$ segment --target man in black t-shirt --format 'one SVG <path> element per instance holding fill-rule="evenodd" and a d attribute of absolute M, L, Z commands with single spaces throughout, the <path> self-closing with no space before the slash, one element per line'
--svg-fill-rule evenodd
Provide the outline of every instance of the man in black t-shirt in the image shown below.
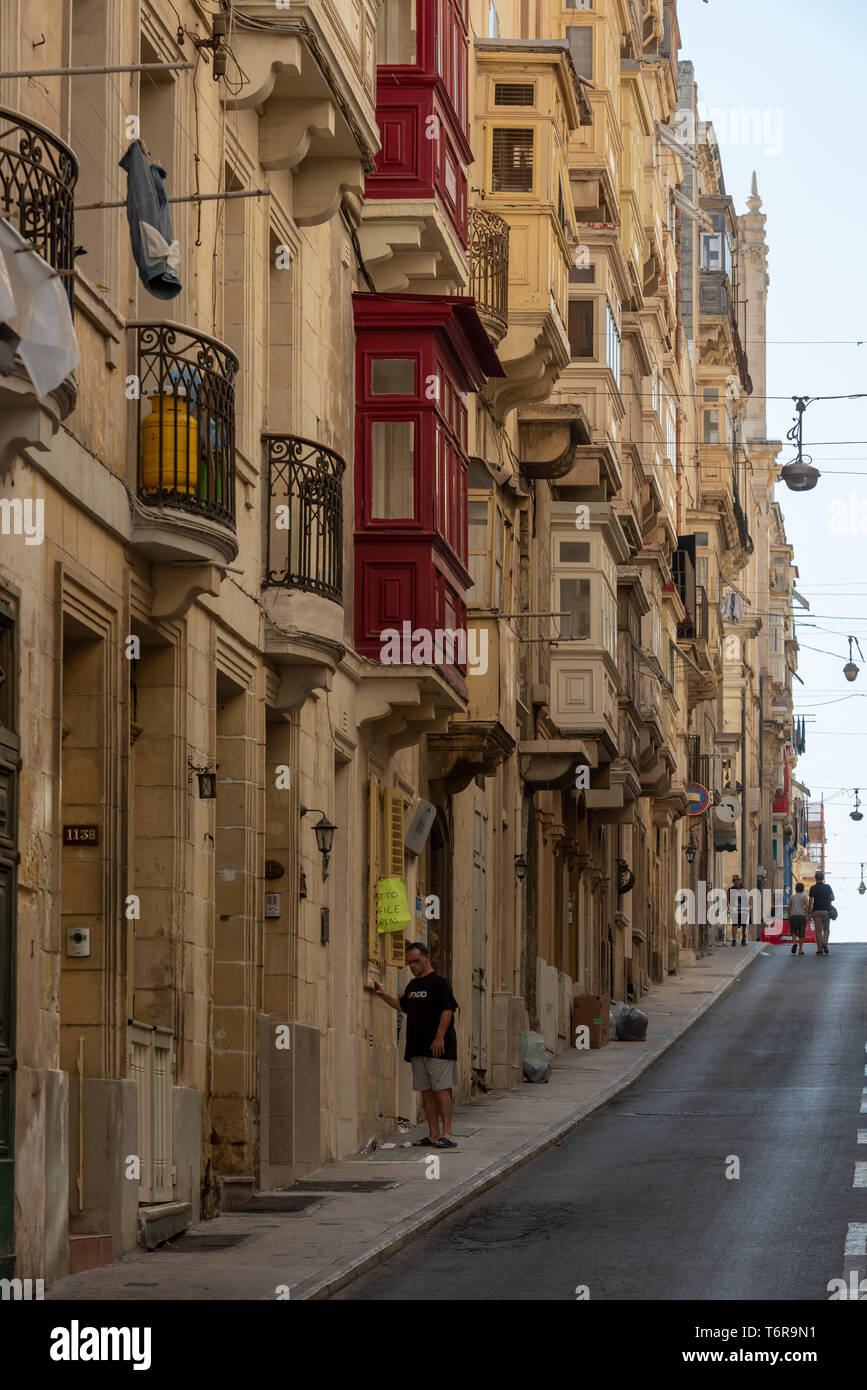
<path fill-rule="evenodd" d="M 824 873 L 819 870 L 816 874 L 816 881 L 810 890 L 808 910 L 812 915 L 816 939 L 817 954 L 828 954 L 828 941 L 830 926 L 830 908 L 835 896 L 824 880 Z"/>
<path fill-rule="evenodd" d="M 431 969 L 428 946 L 418 943 L 407 946 L 405 959 L 414 978 L 398 997 L 387 995 L 377 979 L 372 982 L 377 994 L 395 1010 L 401 1010 L 407 1015 L 405 1059 L 412 1064 L 414 1090 L 421 1091 L 429 1130 L 428 1137 L 414 1142 L 417 1147 L 457 1148 L 451 1134 L 452 1104 L 450 1089 L 458 1084 L 457 1041 L 453 1020 L 457 1005 L 448 980 Z"/>

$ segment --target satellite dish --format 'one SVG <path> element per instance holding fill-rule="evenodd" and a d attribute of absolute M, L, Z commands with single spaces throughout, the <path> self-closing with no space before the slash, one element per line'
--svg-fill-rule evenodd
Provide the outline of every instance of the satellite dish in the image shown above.
<path fill-rule="evenodd" d="M 726 824 L 734 824 L 739 818 L 741 814 L 741 804 L 739 799 L 732 795 L 724 795 L 715 809 L 717 819 Z"/>

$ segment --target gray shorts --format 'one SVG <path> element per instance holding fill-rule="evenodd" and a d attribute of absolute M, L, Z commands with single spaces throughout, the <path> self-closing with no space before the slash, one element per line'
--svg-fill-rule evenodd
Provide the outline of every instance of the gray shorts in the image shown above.
<path fill-rule="evenodd" d="M 457 1061 L 434 1057 L 414 1056 L 411 1060 L 413 1083 L 413 1090 L 418 1091 L 430 1090 L 439 1091 L 450 1090 L 459 1084 L 459 1074 Z"/>

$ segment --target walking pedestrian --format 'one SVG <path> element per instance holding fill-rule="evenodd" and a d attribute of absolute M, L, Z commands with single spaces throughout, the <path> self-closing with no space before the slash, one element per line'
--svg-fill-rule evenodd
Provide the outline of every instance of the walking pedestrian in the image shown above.
<path fill-rule="evenodd" d="M 729 913 L 733 946 L 737 945 L 738 926 L 741 931 L 741 944 L 745 945 L 747 941 L 747 930 L 750 920 L 750 903 L 749 894 L 743 886 L 740 876 L 734 874 L 728 895 Z"/>
<path fill-rule="evenodd" d="M 791 953 L 801 955 L 805 954 L 803 949 L 806 930 L 808 910 L 808 898 L 802 883 L 797 883 L 795 892 L 792 896 L 789 903 L 788 916 L 792 945 Z"/>
<path fill-rule="evenodd" d="M 428 1137 L 414 1141 L 414 1147 L 457 1148 L 452 1136 L 452 1104 L 451 1089 L 458 1084 L 457 1041 L 453 1020 L 457 1005 L 448 980 L 434 971 L 430 962 L 428 947 L 421 942 L 406 946 L 405 960 L 414 978 L 397 997 L 388 995 L 377 979 L 372 982 L 377 994 L 392 1008 L 403 1011 L 407 1017 L 405 1059 L 412 1065 L 413 1089 L 421 1092 L 428 1125 Z"/>
<path fill-rule="evenodd" d="M 823 871 L 817 871 L 816 880 L 809 892 L 808 910 L 813 919 L 816 937 L 817 955 L 829 954 L 828 945 L 830 926 L 830 909 L 835 896 L 829 885 L 825 882 Z"/>

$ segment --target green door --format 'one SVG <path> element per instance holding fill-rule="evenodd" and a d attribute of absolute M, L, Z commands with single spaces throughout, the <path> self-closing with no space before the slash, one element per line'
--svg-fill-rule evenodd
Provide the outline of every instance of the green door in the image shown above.
<path fill-rule="evenodd" d="M 16 959 L 15 936 L 17 893 L 16 873 L 17 855 L 17 812 L 19 760 L 19 740 L 17 734 L 17 656 L 15 614 L 11 606 L 0 597 L 0 1279 L 14 1276 L 14 1180 L 15 974 Z"/>

